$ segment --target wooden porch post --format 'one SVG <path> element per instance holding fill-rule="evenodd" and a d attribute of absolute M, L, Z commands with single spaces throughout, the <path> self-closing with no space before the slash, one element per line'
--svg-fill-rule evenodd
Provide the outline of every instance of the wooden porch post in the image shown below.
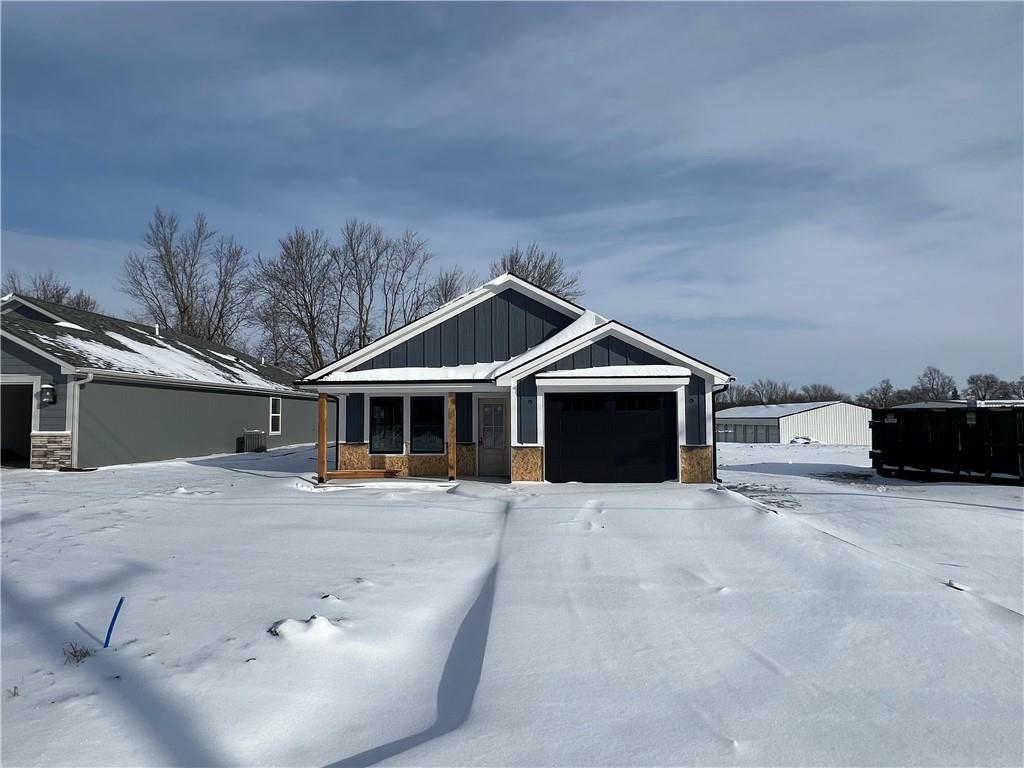
<path fill-rule="evenodd" d="M 318 482 L 322 483 L 326 481 L 327 467 L 327 452 L 328 432 L 327 428 L 328 414 L 328 396 L 324 393 L 320 393 L 318 399 L 318 425 L 317 448 L 317 475 Z"/>
<path fill-rule="evenodd" d="M 448 409 L 448 443 L 447 447 L 448 467 L 449 480 L 454 480 L 456 476 L 456 437 L 457 433 L 456 424 L 456 394 L 453 392 L 449 392 L 447 405 Z"/>

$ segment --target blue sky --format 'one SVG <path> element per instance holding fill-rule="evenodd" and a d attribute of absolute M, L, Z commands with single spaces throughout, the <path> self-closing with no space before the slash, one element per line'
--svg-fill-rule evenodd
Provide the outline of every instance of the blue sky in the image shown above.
<path fill-rule="evenodd" d="M 279 236 L 295 225 L 317 226 L 332 234 L 351 216 L 370 218 L 396 232 L 410 226 L 429 240 L 438 262 L 481 271 L 503 248 L 536 239 L 583 273 L 584 303 L 735 373 L 742 380 L 768 375 L 798 384 L 821 380 L 857 392 L 886 375 L 905 386 L 925 365 L 937 365 L 960 378 L 979 370 L 1016 378 L 1024 369 L 1022 133 L 1022 6 L 1018 4 L 141 4 L 4 4 L 2 10 L 2 252 L 4 268 L 53 269 L 94 294 L 114 314 L 130 309 L 116 286 L 122 260 L 138 243 L 155 204 L 188 218 L 199 211 L 254 252 L 273 253 Z"/>

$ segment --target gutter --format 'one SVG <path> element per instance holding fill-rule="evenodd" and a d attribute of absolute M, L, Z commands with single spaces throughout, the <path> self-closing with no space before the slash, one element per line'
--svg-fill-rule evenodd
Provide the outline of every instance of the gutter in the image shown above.
<path fill-rule="evenodd" d="M 713 479 L 719 483 L 723 483 L 718 474 L 717 443 L 717 418 L 715 406 L 715 396 L 727 390 L 731 383 L 735 382 L 735 377 L 729 376 L 727 381 L 718 389 L 712 388 L 712 438 L 713 460 L 712 471 Z"/>

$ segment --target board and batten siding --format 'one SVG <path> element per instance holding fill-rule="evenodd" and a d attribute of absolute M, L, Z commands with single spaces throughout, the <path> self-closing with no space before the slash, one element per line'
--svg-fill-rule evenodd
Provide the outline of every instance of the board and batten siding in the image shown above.
<path fill-rule="evenodd" d="M 543 342 L 569 325 L 575 318 L 510 288 L 377 355 L 355 367 L 356 371 L 384 368 L 421 367 L 447 367 L 508 360 Z"/>
<path fill-rule="evenodd" d="M 68 375 L 61 373 L 60 366 L 5 338 L 0 343 L 0 373 L 33 376 L 39 376 L 41 384 L 51 384 L 56 388 L 57 402 L 51 405 L 46 405 L 36 401 L 33 406 L 39 410 L 38 429 L 42 432 L 62 432 L 67 430 Z"/>
<path fill-rule="evenodd" d="M 546 366 L 543 371 L 574 370 L 585 368 L 632 365 L 655 365 L 674 364 L 674 362 L 657 356 L 614 336 L 606 336 Z M 517 381 L 517 423 L 519 442 L 523 444 L 537 443 L 538 437 L 538 427 L 537 388 L 535 374 Z M 705 381 L 695 373 L 686 387 L 686 403 L 687 445 L 706 445 L 707 429 L 705 415 Z"/>
<path fill-rule="evenodd" d="M 840 445 L 871 445 L 871 432 L 869 426 L 871 415 L 871 409 L 847 403 L 836 403 L 830 405 L 779 418 L 780 443 L 788 443 L 796 437 L 807 437 L 822 443 Z"/>
<path fill-rule="evenodd" d="M 317 434 L 317 402 L 315 398 L 298 397 L 282 391 L 282 429 L 279 435 L 269 435 L 270 397 L 277 395 L 97 379 L 81 388 L 77 429 L 78 466 L 84 468 L 236 452 L 245 429 L 265 430 L 268 448 L 314 442 Z M 333 439 L 335 417 L 333 401 L 329 421 L 329 438 Z"/>

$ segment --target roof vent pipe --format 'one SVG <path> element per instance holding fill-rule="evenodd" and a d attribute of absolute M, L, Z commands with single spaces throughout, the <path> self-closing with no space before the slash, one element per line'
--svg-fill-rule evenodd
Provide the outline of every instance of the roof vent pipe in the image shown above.
<path fill-rule="evenodd" d="M 159 336 L 160 334 L 160 329 L 159 324 L 155 324 L 154 326 L 154 330 L 155 336 Z"/>

